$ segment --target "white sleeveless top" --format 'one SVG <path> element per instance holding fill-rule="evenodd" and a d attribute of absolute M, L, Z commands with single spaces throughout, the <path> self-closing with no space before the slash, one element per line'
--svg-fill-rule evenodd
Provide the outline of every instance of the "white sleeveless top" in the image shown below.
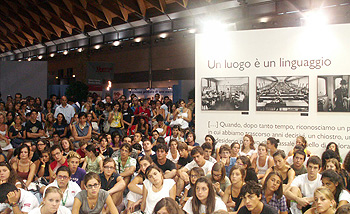
<path fill-rule="evenodd" d="M 268 163 L 269 157 L 267 156 L 266 158 L 265 165 L 262 167 L 259 166 L 259 162 L 258 159 L 259 161 L 259 156 L 257 156 L 256 163 L 257 168 L 258 170 L 258 174 L 265 174 L 268 168 Z"/>
<path fill-rule="evenodd" d="M 144 185 L 147 191 L 146 205 L 145 210 L 145 214 L 152 214 L 155 206 L 156 205 L 158 201 L 165 197 L 170 197 L 170 192 L 171 188 L 175 185 L 175 181 L 172 179 L 164 179 L 163 182 L 163 186 L 161 190 L 157 192 L 154 192 L 152 189 L 152 183 L 147 179 L 144 180 Z"/>

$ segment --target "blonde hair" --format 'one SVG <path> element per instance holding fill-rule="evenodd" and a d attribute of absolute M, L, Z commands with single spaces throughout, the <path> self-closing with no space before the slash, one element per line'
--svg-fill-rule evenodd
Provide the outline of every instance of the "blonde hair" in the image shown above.
<path fill-rule="evenodd" d="M 59 194 L 62 200 L 63 195 L 62 191 L 57 187 L 53 186 L 49 186 L 51 187 L 46 188 L 44 192 L 43 198 L 45 199 L 48 194 L 53 193 L 59 193 Z M 42 203 L 43 205 L 43 202 Z"/>
<path fill-rule="evenodd" d="M 323 195 L 324 196 L 329 200 L 332 202 L 331 207 L 331 208 L 335 209 L 336 208 L 336 204 L 333 193 L 331 191 L 329 188 L 323 186 L 318 188 L 317 188 L 314 193 L 314 196 L 318 193 Z"/>
<path fill-rule="evenodd" d="M 77 152 L 71 151 L 67 154 L 67 160 L 74 158 L 76 158 L 80 160 L 81 158 L 81 157 Z"/>
<path fill-rule="evenodd" d="M 6 114 L 4 112 L 0 112 L 0 116 L 1 114 L 4 118 L 4 125 L 7 121 Z"/>

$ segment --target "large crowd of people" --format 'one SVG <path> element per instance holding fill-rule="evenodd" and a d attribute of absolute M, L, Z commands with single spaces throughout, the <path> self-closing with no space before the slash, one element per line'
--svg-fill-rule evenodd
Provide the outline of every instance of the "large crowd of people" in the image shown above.
<path fill-rule="evenodd" d="M 307 150 L 307 140 L 301 135 L 296 140 L 295 147 L 287 153 L 278 149 L 279 139 L 268 138 L 265 143 L 256 144 L 252 136 L 246 134 L 242 140 L 242 144 L 235 142 L 231 144 L 217 144 L 214 136 L 208 135 L 197 138 L 194 132 L 194 103 L 192 99 L 187 103 L 183 100 L 174 102 L 166 96 L 162 98 L 157 94 L 151 99 L 140 99 L 133 94 L 128 100 L 124 94 L 114 101 L 109 94 L 102 98 L 96 94 L 88 95 L 86 102 L 75 102 L 62 95 L 59 100 L 54 94 L 42 103 L 40 98 L 24 97 L 18 92 L 14 98 L 10 96 L 0 103 L 0 213 L 60 214 L 111 213 L 182 214 L 217 213 L 292 214 L 307 213 L 338 214 L 349 213 L 350 191 L 350 153 L 342 161 L 336 142 L 330 142 L 321 157 Z"/>

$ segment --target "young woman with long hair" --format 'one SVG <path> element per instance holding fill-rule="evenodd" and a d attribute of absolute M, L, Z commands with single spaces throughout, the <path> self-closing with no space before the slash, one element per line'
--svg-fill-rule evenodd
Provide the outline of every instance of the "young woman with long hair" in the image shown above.
<path fill-rule="evenodd" d="M 153 214 L 184 214 L 184 212 L 179 206 L 175 200 L 169 197 L 164 197 L 166 198 L 161 199 L 156 205 L 154 209 Z"/>
<path fill-rule="evenodd" d="M 30 160 L 29 156 L 30 148 L 25 144 L 23 144 L 23 145 L 19 147 L 19 151 L 17 156 L 18 160 L 18 161 L 13 163 L 12 167 L 19 177 L 20 177 L 24 180 L 27 187 L 28 187 L 33 180 L 36 173 L 36 167 L 34 163 Z"/>
<path fill-rule="evenodd" d="M 87 174 L 89 172 L 94 172 L 98 174 L 102 171 L 103 168 L 102 163 L 102 159 L 100 155 L 99 157 L 99 152 L 95 146 L 91 144 L 86 147 L 86 154 L 85 159 L 83 164 L 82 169 L 86 170 Z"/>
<path fill-rule="evenodd" d="M 62 113 L 58 113 L 57 118 L 54 124 L 53 123 L 54 132 L 57 132 L 59 134 L 60 138 L 62 138 L 67 137 L 68 129 L 68 125 L 66 120 L 63 114 Z"/>
<path fill-rule="evenodd" d="M 334 196 L 335 201 L 337 205 L 337 207 L 347 204 L 350 202 L 350 193 L 346 190 L 345 190 L 343 182 L 341 176 L 336 172 L 330 169 L 323 171 L 322 173 L 322 177 L 321 178 L 323 186 L 324 186 L 330 189 Z"/>
<path fill-rule="evenodd" d="M 314 195 L 315 207 L 313 207 L 306 211 L 305 214 L 334 214 L 336 209 L 336 205 L 333 194 L 332 193 L 328 188 L 324 187 L 320 187 L 315 190 Z"/>
<path fill-rule="evenodd" d="M 305 154 L 308 156 L 306 157 L 310 157 L 311 156 L 311 152 L 307 149 L 307 142 L 304 136 L 298 136 L 296 139 L 296 145 L 302 145 L 304 149 Z M 289 150 L 288 156 L 293 156 L 293 150 L 291 150 L 290 152 Z"/>
<path fill-rule="evenodd" d="M 101 189 L 101 181 L 99 175 L 93 172 L 89 172 L 84 178 L 84 185 L 85 189 L 78 193 L 74 200 L 73 208 L 72 210 L 72 214 L 95 214 L 106 213 L 102 212 L 106 204 L 106 208 L 108 208 L 110 213 L 114 213 L 119 214 L 118 210 L 113 202 L 112 198 L 107 191 Z"/>
<path fill-rule="evenodd" d="M 252 157 L 253 153 L 255 152 L 254 141 L 252 136 L 247 134 L 243 137 L 243 145 L 242 143 L 241 151 L 239 153 L 240 156 L 248 156 L 249 158 Z"/>
<path fill-rule="evenodd" d="M 47 188 L 44 196 L 42 204 L 38 207 L 30 211 L 29 214 L 69 214 L 72 212 L 67 208 L 65 207 L 60 205 L 61 200 L 63 199 L 63 195 L 62 191 L 58 188 L 53 186 Z"/>
<path fill-rule="evenodd" d="M 214 186 L 214 189 L 217 195 L 221 197 L 225 196 L 224 195 L 225 190 L 229 187 L 231 183 L 229 179 L 226 175 L 226 171 L 224 163 L 218 162 L 217 163 L 216 162 L 212 168 L 211 172 L 212 173 L 207 175 L 207 176 L 212 182 Z"/>
<path fill-rule="evenodd" d="M 154 165 L 150 165 L 146 170 L 146 174 L 147 180 L 144 181 L 143 186 L 143 196 L 141 206 L 141 210 L 143 210 L 146 214 L 150 214 L 152 213 L 157 202 L 161 199 L 165 197 L 170 197 L 174 199 L 175 199 L 176 191 L 176 185 L 174 180 L 172 179 L 164 179 L 164 175 L 161 169 Z"/>
<path fill-rule="evenodd" d="M 145 172 L 148 167 L 153 164 L 153 161 L 151 157 L 147 155 L 146 155 L 141 158 L 139 162 L 140 168 L 138 172 L 138 175 L 129 183 L 128 188 L 130 190 L 128 194 L 127 195 L 128 205 L 127 212 L 128 214 L 133 212 L 134 211 L 136 206 L 140 204 L 142 202 L 143 184 L 143 183 L 146 178 Z"/>
<path fill-rule="evenodd" d="M 266 178 L 265 182 L 263 185 L 262 199 L 260 200 L 265 204 L 266 204 L 270 205 L 278 210 L 279 214 L 288 214 L 288 209 L 286 199 L 284 195 L 283 196 L 283 191 L 282 176 L 277 172 L 274 171 L 270 172 Z"/>
<path fill-rule="evenodd" d="M 273 166 L 266 171 L 266 176 L 262 179 L 262 183 L 264 183 L 265 180 L 267 175 L 271 172 L 274 171 L 276 171 L 280 173 L 283 179 L 282 182 L 284 186 L 283 187 L 284 190 L 286 190 L 290 185 L 294 179 L 295 177 L 295 172 L 286 162 L 286 156 L 283 150 L 277 150 L 273 155 L 275 166 Z"/>
<path fill-rule="evenodd" d="M 209 213 L 213 213 L 216 211 L 227 211 L 227 209 L 224 203 L 221 199 L 220 197 L 216 197 L 212 182 L 207 178 L 205 177 L 200 177 L 196 182 L 194 188 L 195 192 L 192 198 L 189 199 L 184 206 L 183 210 L 190 214 Z"/>
<path fill-rule="evenodd" d="M 244 180 L 245 178 L 245 170 L 241 167 L 234 165 L 231 169 L 229 178 L 231 182 L 231 185 L 225 190 L 223 198 L 223 201 L 226 205 L 227 209 L 233 210 L 234 211 L 238 211 L 241 206 L 241 202 L 242 200 L 239 195 L 241 189 L 245 182 Z"/>
<path fill-rule="evenodd" d="M 264 177 L 266 173 L 266 171 L 274 165 L 274 159 L 269 156 L 268 155 L 267 151 L 267 147 L 265 143 L 260 143 L 258 147 L 258 155 L 254 156 L 251 162 L 252 162 L 252 168 L 254 168 L 256 173 L 257 173 L 258 179 L 260 179 Z"/>

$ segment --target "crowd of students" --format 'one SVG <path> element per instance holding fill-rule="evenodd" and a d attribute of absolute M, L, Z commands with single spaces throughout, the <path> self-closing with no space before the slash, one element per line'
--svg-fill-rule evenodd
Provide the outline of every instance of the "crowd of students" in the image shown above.
<path fill-rule="evenodd" d="M 165 214 L 186 213 L 190 214 L 209 213 L 267 213 L 292 214 L 305 213 L 349 213 L 350 191 L 350 154 L 342 161 L 340 157 L 337 143 L 330 142 L 320 158 L 308 150 L 306 139 L 302 136 L 297 137 L 295 147 L 287 153 L 278 149 L 279 139 L 269 138 L 265 142 L 255 146 L 253 136 L 245 135 L 242 140 L 242 144 L 235 142 L 230 145 L 216 143 L 214 136 L 208 135 L 199 140 L 193 131 L 194 123 L 194 104 L 192 99 L 187 105 L 183 99 L 174 104 L 167 96 L 160 100 L 160 95 L 156 94 L 154 99 L 139 99 L 133 95 L 128 101 L 124 95 L 115 101 L 108 95 L 104 98 L 91 94 L 86 101 L 82 103 L 69 101 L 64 95 L 58 100 L 54 94 L 41 105 L 41 98 L 23 97 L 18 92 L 14 99 L 10 96 L 0 106 L 0 213 L 62 214 L 71 213 L 127 213 Z"/>

